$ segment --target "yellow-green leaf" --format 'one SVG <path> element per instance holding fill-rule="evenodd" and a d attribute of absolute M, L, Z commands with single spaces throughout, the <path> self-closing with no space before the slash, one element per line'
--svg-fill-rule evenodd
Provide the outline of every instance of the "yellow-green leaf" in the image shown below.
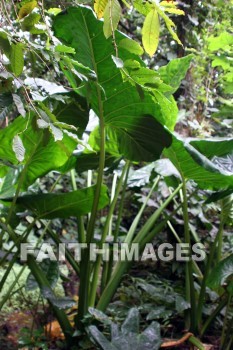
<path fill-rule="evenodd" d="M 162 11 L 159 12 L 160 15 L 164 20 L 167 27 L 167 28 L 175 41 L 181 45 L 182 45 L 182 44 L 176 33 L 173 29 L 173 27 L 176 28 L 176 26 L 174 22 Z"/>
<path fill-rule="evenodd" d="M 99 19 L 103 17 L 106 6 L 107 6 L 108 0 L 95 0 L 94 5 L 94 10 L 96 14 Z"/>
<path fill-rule="evenodd" d="M 185 12 L 182 10 L 175 8 L 167 8 L 163 11 L 173 14 L 181 15 L 185 15 Z"/>
<path fill-rule="evenodd" d="M 48 11 L 48 13 L 54 15 L 55 16 L 59 14 L 62 10 L 59 8 L 50 8 Z"/>
<path fill-rule="evenodd" d="M 34 0 L 32 1 L 31 1 L 27 3 L 21 7 L 18 15 L 19 19 L 22 19 L 23 18 L 32 12 L 32 10 L 37 6 L 37 2 L 38 1 Z"/>
<path fill-rule="evenodd" d="M 150 4 L 147 0 L 146 2 L 142 0 L 134 0 L 133 5 L 134 7 L 137 11 L 145 16 L 147 16 L 147 14 L 151 11 L 152 7 L 153 9 L 152 4 Z"/>
<path fill-rule="evenodd" d="M 155 53 L 158 46 L 159 40 L 160 25 L 158 13 L 157 13 L 156 9 L 152 9 L 147 15 L 143 25 L 142 32 L 142 40 L 145 51 L 152 57 L 154 53 Z"/>
<path fill-rule="evenodd" d="M 131 39 L 127 38 L 123 39 L 122 39 L 119 44 L 119 48 L 122 48 L 128 51 L 137 55 L 142 55 L 144 51 L 143 50 L 139 43 Z"/>
<path fill-rule="evenodd" d="M 177 2 L 173 2 L 163 1 L 159 3 L 160 8 L 161 6 L 164 7 L 171 7 L 175 8 L 177 4 Z"/>
<path fill-rule="evenodd" d="M 120 20 L 121 12 L 121 7 L 118 1 L 119 0 L 109 0 L 105 9 L 104 14 L 104 24 L 103 28 L 104 34 L 106 38 L 109 38 L 117 28 L 118 24 Z"/>

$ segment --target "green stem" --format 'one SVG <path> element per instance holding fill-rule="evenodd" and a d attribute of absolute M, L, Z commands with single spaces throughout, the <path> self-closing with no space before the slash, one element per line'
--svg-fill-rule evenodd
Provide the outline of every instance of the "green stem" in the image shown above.
<path fill-rule="evenodd" d="M 97 305 L 97 308 L 103 311 L 106 309 L 112 298 L 121 280 L 123 275 L 130 266 L 130 262 L 126 260 L 127 261 L 119 261 L 116 266 L 114 270 L 111 278 L 103 292 Z M 170 203 L 174 197 L 178 192 L 182 186 L 182 184 L 177 187 L 177 188 L 169 197 L 163 204 L 149 219 L 136 236 L 132 243 L 138 243 L 140 248 L 142 246 L 142 242 L 144 243 L 149 235 L 150 230 L 152 229 L 155 224 L 155 222 L 166 207 Z M 161 230 L 165 225 L 167 220 L 163 220 L 165 221 L 158 224 L 159 229 L 155 232 L 157 233 L 161 232 Z"/>
<path fill-rule="evenodd" d="M 84 243 L 86 239 L 85 234 L 85 230 L 83 221 L 83 217 L 81 216 L 77 216 L 78 233 L 79 243 Z M 74 192 L 75 191 L 77 190 L 77 186 L 75 176 L 75 171 L 73 168 L 70 172 L 71 177 L 71 181 Z"/>
<path fill-rule="evenodd" d="M 180 184 L 174 191 L 166 200 L 151 216 L 143 226 L 137 234 L 134 240 L 133 239 L 133 243 L 141 243 L 145 238 L 148 233 L 153 227 L 156 221 L 168 205 L 171 201 L 177 194 L 181 188 L 182 186 L 182 184 Z M 129 243 L 129 240 L 127 240 L 126 243 Z M 169 216 L 168 216 L 169 218 L 171 217 Z"/>
<path fill-rule="evenodd" d="M 9 299 L 12 292 L 18 282 L 18 281 L 23 273 L 26 267 L 26 265 L 23 267 L 22 267 L 20 271 L 16 277 L 15 277 L 14 281 L 9 288 L 7 292 L 2 298 L 1 302 L 0 303 L 0 311 L 4 305 Z"/>
<path fill-rule="evenodd" d="M 130 163 L 126 162 L 116 188 L 114 197 L 111 203 L 105 223 L 100 243 L 100 248 L 103 248 L 103 245 L 106 239 L 108 233 L 111 220 L 113 214 L 115 209 L 116 205 L 122 186 L 122 185 L 125 175 Z M 89 305 L 93 307 L 95 304 L 96 294 L 98 285 L 100 269 L 101 267 L 101 263 L 102 259 L 100 255 L 99 255 L 95 264 L 94 268 L 93 279 L 91 287 L 90 296 L 90 300 Z"/>
<path fill-rule="evenodd" d="M 198 349 L 200 350 L 204 350 L 206 349 L 204 345 L 200 342 L 200 340 L 193 336 L 192 336 L 187 340 Z"/>
<path fill-rule="evenodd" d="M 130 162 L 129 165 L 127 169 L 123 186 L 121 194 L 120 202 L 119 207 L 114 235 L 113 243 L 116 243 L 119 235 L 121 220 L 122 222 L 122 216 L 124 207 L 124 203 L 127 185 L 129 172 L 130 170 Z M 113 262 L 114 264 L 113 257 L 113 251 L 110 251 L 110 256 L 107 269 L 108 269 L 107 273 L 106 274 L 106 278 L 103 285 L 102 286 L 102 290 L 110 280 L 113 268 Z"/>
<path fill-rule="evenodd" d="M 201 271 L 196 262 L 197 261 L 192 260 L 193 269 L 194 271 L 197 275 L 200 280 L 204 279 L 203 278 L 203 275 Z M 172 225 L 170 221 L 167 222 L 167 223 L 171 231 L 178 242 L 182 244 L 182 241 L 176 231 Z"/>
<path fill-rule="evenodd" d="M 220 222 L 218 238 L 217 253 L 217 258 L 216 265 L 219 261 L 220 262 L 222 254 L 222 250 L 223 236 L 225 220 L 223 219 L 225 218 L 224 211 L 224 203 L 222 199 L 221 204 L 221 209 Z"/>
<path fill-rule="evenodd" d="M 220 349 L 223 350 L 224 350 L 224 347 L 223 347 L 225 339 L 226 339 L 227 328 L 228 318 L 229 313 L 231 304 L 231 299 L 232 297 L 230 293 L 229 292 L 228 299 L 228 300 L 225 313 L 223 327 L 222 326 L 222 331 L 220 345 Z"/>
<path fill-rule="evenodd" d="M 27 238 L 31 231 L 31 230 L 35 223 L 36 219 L 33 220 L 33 221 L 23 233 L 20 237 L 15 236 L 15 234 L 14 232 L 9 225 L 5 225 L 0 219 L 0 225 L 3 229 L 5 231 L 10 235 L 12 234 L 10 233 L 14 233 L 15 240 L 13 240 L 14 243 L 10 249 L 9 249 L 1 260 L 0 262 L 0 266 L 5 263 L 6 260 L 9 255 L 14 249 L 15 247 L 19 248 L 20 243 L 21 243 L 25 242 Z"/>
<path fill-rule="evenodd" d="M 201 288 L 199 294 L 197 310 L 197 324 L 199 325 L 199 329 L 201 329 L 202 325 L 202 316 L 203 306 L 205 301 L 206 285 L 207 281 L 215 255 L 216 251 L 216 247 L 219 241 L 219 236 L 221 232 L 222 228 L 221 222 L 220 225 L 218 233 L 217 233 L 214 241 L 211 246 L 209 256 L 207 259 L 207 263 L 206 264 L 202 282 L 201 284 Z"/>
<path fill-rule="evenodd" d="M 190 304 L 190 310 L 187 310 L 185 314 L 186 328 L 189 329 L 189 326 L 191 331 L 195 331 L 196 329 L 196 321 L 197 323 L 196 313 L 195 290 L 194 285 L 193 274 L 191 254 L 191 243 L 189 227 L 188 203 L 187 197 L 186 184 L 184 177 L 183 179 L 182 193 L 183 199 L 183 208 L 184 230 L 184 240 L 187 245 L 188 243 L 189 251 L 189 261 L 186 262 L 185 269 L 185 282 L 186 300 L 191 303 Z"/>
<path fill-rule="evenodd" d="M 80 272 L 80 270 L 78 263 L 75 260 L 71 253 L 67 250 L 66 251 L 66 257 L 69 263 L 72 267 L 76 273 L 78 276 Z M 54 231 L 50 228 L 48 228 L 48 233 L 49 235 L 56 244 L 58 247 L 60 243 L 62 243 L 60 239 L 59 239 L 57 234 L 53 232 Z M 43 221 L 39 221 L 44 225 Z"/>
<path fill-rule="evenodd" d="M 95 224 L 98 208 L 99 201 L 103 179 L 105 162 L 105 133 L 104 116 L 103 105 L 101 97 L 101 91 L 100 87 L 97 82 L 96 87 L 98 99 L 99 113 L 99 120 L 100 142 L 100 152 L 98 174 L 96 187 L 94 199 L 90 219 L 88 225 L 86 239 L 86 243 L 89 245 L 93 240 L 94 234 Z M 90 275 L 91 271 L 90 260 L 90 255 L 89 246 L 88 248 L 83 250 L 83 257 L 80 264 L 80 278 L 79 301 L 79 312 L 75 322 L 81 326 L 81 321 L 88 310 L 89 302 Z"/>
<path fill-rule="evenodd" d="M 207 319 L 202 328 L 200 332 L 200 336 L 202 337 L 206 332 L 209 327 L 215 318 L 227 304 L 228 300 L 228 297 L 224 297 L 221 302 L 218 304 L 216 308 Z"/>
<path fill-rule="evenodd" d="M 126 243 L 130 244 L 132 241 L 136 230 L 139 222 L 145 209 L 148 202 L 152 194 L 160 179 L 160 176 L 158 176 L 154 182 L 154 183 L 146 199 L 137 215 L 133 221 L 125 239 L 125 243 Z M 150 225 L 151 225 L 149 221 L 150 219 L 148 221 L 149 226 Z M 160 215 L 160 212 L 159 214 L 156 215 Z M 157 220 L 157 217 L 156 218 Z"/>

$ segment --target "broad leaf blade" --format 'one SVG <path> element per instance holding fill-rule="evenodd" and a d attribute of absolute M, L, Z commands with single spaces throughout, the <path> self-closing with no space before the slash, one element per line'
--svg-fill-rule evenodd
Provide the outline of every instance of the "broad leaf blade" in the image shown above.
<path fill-rule="evenodd" d="M 32 117 L 28 120 L 22 117 L 18 117 L 7 127 L 3 130 L 0 130 L 0 142 L 2 147 L 0 149 L 0 157 L 3 161 L 12 163 L 17 165 L 18 161 L 16 155 L 12 148 L 13 139 L 19 134 L 25 149 L 25 154 L 23 164 L 28 168 L 24 178 L 23 185 L 24 190 L 38 178 L 48 173 L 49 171 L 58 169 L 65 164 L 71 155 L 77 144 L 76 140 L 64 133 L 62 141 L 55 142 L 53 137 L 48 129 L 39 129 L 36 125 L 36 117 Z"/>
<path fill-rule="evenodd" d="M 68 8 L 66 14 L 56 16 L 54 24 L 55 35 L 67 46 L 72 46 L 76 51 L 75 59 L 84 65 L 95 71 L 101 91 L 101 102 L 103 106 L 105 125 L 106 125 L 108 134 L 114 142 L 120 143 L 118 146 L 120 153 L 127 158 L 134 160 L 155 160 L 161 152 L 162 149 L 169 146 L 171 142 L 171 137 L 167 131 L 161 126 L 158 133 L 158 123 L 164 124 L 170 128 L 172 123 L 163 112 L 163 106 L 160 107 L 149 93 L 145 90 L 143 97 L 139 94 L 137 88 L 129 82 L 123 82 L 121 72 L 114 64 L 112 57 L 115 53 L 111 40 L 106 40 L 102 32 L 103 24 L 95 18 L 91 10 L 83 7 Z M 101 112 L 99 108 L 100 105 L 98 99 L 97 86 L 95 82 L 90 82 L 87 89 L 87 94 L 92 108 L 98 116 Z M 131 59 L 135 59 L 143 65 L 142 61 L 133 54 L 124 49 L 119 48 L 119 58 L 124 60 Z M 115 35 L 117 44 L 126 37 L 116 31 Z M 76 28 L 78 35 L 75 35 L 73 28 Z M 102 50 L 104 41 L 105 50 Z M 155 119 L 155 123 L 151 120 Z"/>
<path fill-rule="evenodd" d="M 77 216 L 86 214 L 91 212 L 95 191 L 95 186 L 67 193 L 55 194 L 50 194 L 28 195 L 18 198 L 17 203 L 21 206 L 34 212 L 37 217 L 49 219 L 60 218 L 68 218 L 72 216 L 78 217 Z M 102 186 L 101 191 L 99 203 L 99 209 L 104 208 L 109 202 L 106 186 Z"/>
<path fill-rule="evenodd" d="M 233 175 L 227 175 L 226 172 L 222 171 L 210 160 L 203 154 L 197 151 L 197 147 L 198 141 L 195 141 L 196 148 L 192 147 L 187 141 L 183 141 L 174 136 L 173 138 L 172 146 L 168 149 L 164 151 L 165 156 L 166 156 L 170 159 L 184 179 L 190 180 L 194 180 L 201 188 L 206 189 L 214 190 L 225 189 L 233 189 Z"/>

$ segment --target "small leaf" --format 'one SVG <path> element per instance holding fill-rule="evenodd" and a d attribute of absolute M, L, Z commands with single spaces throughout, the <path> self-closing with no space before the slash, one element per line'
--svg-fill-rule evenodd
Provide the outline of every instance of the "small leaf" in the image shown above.
<path fill-rule="evenodd" d="M 124 66 L 124 62 L 119 58 L 112 55 L 112 58 L 117 68 L 123 68 Z"/>
<path fill-rule="evenodd" d="M 20 115 L 22 115 L 24 118 L 26 115 L 26 111 L 25 111 L 23 103 L 19 95 L 15 94 L 12 94 L 12 96 L 18 111 Z"/>
<path fill-rule="evenodd" d="M 166 12 L 173 14 L 181 15 L 185 15 L 184 11 L 176 8 L 166 8 L 165 11 Z"/>
<path fill-rule="evenodd" d="M 9 57 L 11 47 L 10 44 L 7 33 L 6 33 L 0 29 L 0 50 L 3 51 L 6 56 Z"/>
<path fill-rule="evenodd" d="M 21 43 L 17 43 L 19 44 L 12 44 L 11 48 L 10 57 L 10 61 L 13 72 L 16 76 L 19 76 L 23 71 L 24 65 L 24 61 L 23 48 Z"/>
<path fill-rule="evenodd" d="M 58 298 L 54 297 L 55 298 L 50 297 L 52 298 L 49 298 L 50 302 L 59 309 L 68 309 L 74 306 L 77 303 L 70 297 L 62 297 Z"/>
<path fill-rule="evenodd" d="M 126 38 L 122 40 L 121 40 L 118 46 L 120 47 L 118 48 L 122 48 L 130 52 L 131 53 L 138 55 L 142 55 L 144 51 L 143 50 L 139 43 L 131 39 L 127 38 Z"/>
<path fill-rule="evenodd" d="M 91 335 L 94 339 L 101 347 L 104 350 L 115 350 L 117 349 L 114 345 L 110 343 L 106 337 L 100 332 L 96 326 L 91 326 L 87 328 L 89 330 Z"/>
<path fill-rule="evenodd" d="M 59 8 L 50 8 L 49 10 L 48 8 L 48 13 L 54 15 L 55 16 L 59 14 L 62 10 Z"/>
<path fill-rule="evenodd" d="M 187 55 L 187 56 L 180 58 L 174 59 L 171 61 L 165 66 L 160 67 L 158 71 L 159 74 L 164 83 L 171 86 L 173 90 L 169 91 L 169 94 L 173 94 L 179 87 L 181 83 L 182 79 L 184 79 L 187 72 L 190 66 L 190 64 L 193 58 L 193 55 Z"/>
<path fill-rule="evenodd" d="M 18 15 L 19 19 L 22 19 L 23 18 L 32 12 L 32 10 L 37 6 L 37 2 L 38 1 L 34 0 L 32 1 L 31 1 L 22 6 L 20 10 Z"/>
<path fill-rule="evenodd" d="M 59 44 L 59 46 L 58 44 L 55 48 L 55 52 L 67 53 L 74 54 L 76 53 L 74 48 Z"/>
<path fill-rule="evenodd" d="M 49 123 L 42 119 L 38 119 L 37 122 L 38 127 L 41 129 L 45 129 L 49 127 Z"/>
<path fill-rule="evenodd" d="M 108 316 L 101 311 L 97 309 L 90 307 L 88 310 L 91 315 L 97 320 L 103 323 L 107 324 L 111 324 L 111 321 Z"/>
<path fill-rule="evenodd" d="M 98 19 L 99 19 L 103 17 L 106 6 L 107 6 L 108 0 L 95 0 L 94 4 L 94 8 L 95 12 L 97 15 Z"/>
<path fill-rule="evenodd" d="M 118 1 L 119 0 L 109 0 L 104 12 L 104 24 L 103 28 L 104 34 L 106 38 L 109 38 L 117 28 L 120 19 L 121 13 L 121 7 Z"/>
<path fill-rule="evenodd" d="M 123 334 L 128 334 L 133 333 L 137 334 L 139 331 L 139 312 L 137 308 L 134 308 L 130 309 L 125 320 L 122 325 L 121 330 Z"/>
<path fill-rule="evenodd" d="M 181 42 L 177 35 L 173 29 L 173 27 L 176 27 L 174 22 L 162 11 L 160 11 L 160 14 L 164 20 L 167 27 L 167 28 L 175 41 L 181 45 L 183 44 Z"/>
<path fill-rule="evenodd" d="M 176 302 L 175 300 L 176 306 L 176 311 L 179 313 L 184 312 L 182 311 L 186 310 L 190 308 L 190 303 L 187 302 L 184 298 L 179 295 L 176 296 Z"/>
<path fill-rule="evenodd" d="M 50 124 L 50 131 L 51 131 L 55 141 L 59 141 L 63 139 L 63 133 L 60 129 L 56 127 L 52 124 Z"/>
<path fill-rule="evenodd" d="M 25 149 L 22 141 L 18 135 L 14 136 L 13 142 L 13 146 L 12 147 L 18 161 L 21 162 L 24 160 L 25 154 Z"/>
<path fill-rule="evenodd" d="M 47 287 L 42 287 L 41 290 L 42 296 L 50 301 L 50 303 L 60 309 L 68 309 L 72 307 L 76 304 L 76 301 L 73 299 L 69 297 L 56 297 L 56 296 L 51 288 Z"/>
<path fill-rule="evenodd" d="M 41 15 L 39 13 L 33 12 L 32 12 L 22 20 L 22 29 L 25 31 L 33 31 L 31 30 L 35 29 L 35 24 L 38 24 L 41 18 Z"/>
<path fill-rule="evenodd" d="M 159 40 L 160 25 L 158 13 L 157 13 L 156 9 L 152 9 L 147 15 L 143 25 L 142 32 L 142 40 L 145 51 L 152 57 L 154 53 L 155 53 L 158 46 Z"/>

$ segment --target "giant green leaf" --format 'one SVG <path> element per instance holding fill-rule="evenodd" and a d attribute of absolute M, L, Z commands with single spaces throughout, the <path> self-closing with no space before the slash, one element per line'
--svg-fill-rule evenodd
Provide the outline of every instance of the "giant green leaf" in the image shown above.
<path fill-rule="evenodd" d="M 97 20 L 90 9 L 83 7 L 77 7 L 75 8 L 68 8 L 65 14 L 56 16 L 54 23 L 54 31 L 56 36 L 66 45 L 75 49 L 76 53 L 74 59 L 93 70 L 96 74 L 98 82 L 90 81 L 85 93 L 89 100 L 92 108 L 98 116 L 103 115 L 109 137 L 116 142 L 119 143 L 118 147 L 122 155 L 132 160 L 142 160 L 149 161 L 158 158 L 164 147 L 168 147 L 171 142 L 171 137 L 168 132 L 159 123 L 166 125 L 169 128 L 173 128 L 175 122 L 174 117 L 168 117 L 163 112 L 163 105 L 159 105 L 148 91 L 145 91 L 141 97 L 137 88 L 127 81 L 123 82 L 121 71 L 116 66 L 111 57 L 115 52 L 111 39 L 106 40 L 103 33 L 103 23 Z M 122 48 L 119 48 L 119 57 L 124 61 L 128 59 L 133 59 L 144 65 L 139 57 Z M 119 43 L 125 36 L 116 31 L 116 42 Z"/>
<path fill-rule="evenodd" d="M 37 217 L 42 218 L 51 219 L 58 218 L 68 218 L 72 216 L 78 217 L 77 216 L 86 214 L 91 212 L 95 191 L 96 186 L 90 187 L 71 192 L 65 193 L 56 193 L 54 194 L 50 193 L 46 194 L 30 195 L 23 196 L 17 199 L 17 204 L 23 207 L 32 211 Z M 108 205 L 109 201 L 107 190 L 107 186 L 102 186 L 98 208 L 101 209 Z"/>
<path fill-rule="evenodd" d="M 83 153 L 79 155 L 78 154 L 75 167 L 78 173 L 81 173 L 85 171 L 90 170 L 98 169 L 99 165 L 99 153 Z M 119 159 L 116 158 L 110 154 L 106 153 L 105 156 L 105 167 L 109 167 L 115 164 L 117 164 L 119 163 Z"/>
<path fill-rule="evenodd" d="M 202 140 L 198 141 L 199 140 L 193 141 L 192 139 L 192 144 L 187 141 L 186 142 L 173 136 L 172 146 L 168 149 L 164 151 L 165 156 L 166 156 L 171 160 L 178 170 L 184 179 L 190 180 L 194 180 L 201 188 L 214 190 L 223 189 L 233 188 L 233 175 L 228 174 L 227 172 L 221 169 L 217 166 L 205 155 L 204 150 L 204 144 Z M 214 141 L 208 141 L 213 143 L 211 145 L 209 148 L 209 153 L 207 150 L 207 155 L 213 155 L 214 149 Z M 217 141 L 216 150 L 216 154 L 221 154 L 220 148 L 222 148 L 223 144 L 220 145 Z M 226 140 L 226 150 L 230 150 L 229 141 L 230 140 Z M 203 153 L 197 151 L 199 142 L 200 144 L 199 148 Z M 195 148 L 191 145 L 195 143 Z"/>
<path fill-rule="evenodd" d="M 233 153 L 233 138 L 228 138 L 220 139 L 214 138 L 216 139 L 196 140 L 190 140 L 190 144 L 196 148 L 199 152 L 203 153 L 206 157 L 211 158 L 215 156 L 221 157 L 231 153 Z"/>
<path fill-rule="evenodd" d="M 45 175 L 51 170 L 55 170 L 65 164 L 71 155 L 76 146 L 77 142 L 76 140 L 64 133 L 62 140 L 55 142 L 51 133 L 46 129 L 38 129 L 36 125 L 36 117 L 31 117 L 28 122 L 27 118 L 19 117 L 6 128 L 0 131 L 0 142 L 1 146 L 0 151 L 0 157 L 3 161 L 12 163 L 17 165 L 18 161 L 12 147 L 14 138 L 15 136 L 20 135 L 20 138 L 25 149 L 25 155 L 22 163 L 25 167 L 24 174 L 24 178 L 22 182 L 24 188 L 26 188 L 34 182 L 38 178 Z"/>

